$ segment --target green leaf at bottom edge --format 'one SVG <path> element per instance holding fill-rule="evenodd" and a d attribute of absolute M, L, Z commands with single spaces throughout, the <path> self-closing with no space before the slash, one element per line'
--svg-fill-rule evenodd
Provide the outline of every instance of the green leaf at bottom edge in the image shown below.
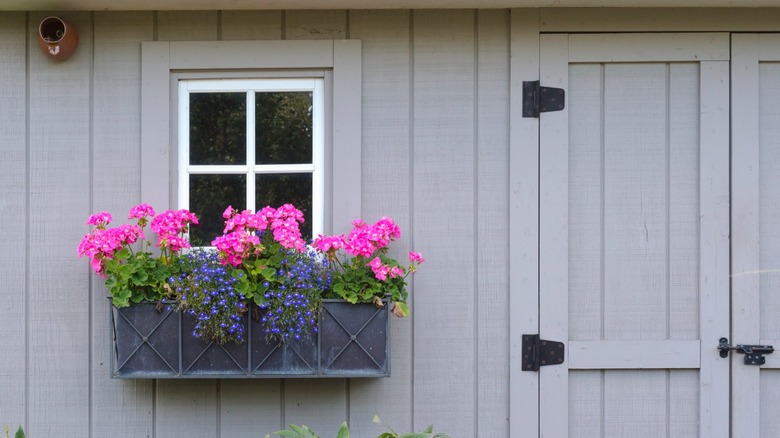
<path fill-rule="evenodd" d="M 346 422 L 346 421 L 341 424 L 341 425 L 337 433 L 337 434 L 336 438 L 350 438 L 350 434 L 348 426 Z"/>

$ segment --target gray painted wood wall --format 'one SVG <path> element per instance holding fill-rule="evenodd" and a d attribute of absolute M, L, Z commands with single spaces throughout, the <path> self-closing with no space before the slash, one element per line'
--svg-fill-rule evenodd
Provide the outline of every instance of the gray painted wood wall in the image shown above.
<path fill-rule="evenodd" d="M 510 10 L 450 10 L 446 11 L 328 11 L 70 12 L 59 14 L 78 29 L 81 43 L 72 59 L 56 64 L 40 54 L 35 41 L 38 23 L 49 13 L 0 12 L 0 226 L 7 246 L 0 259 L 0 424 L 23 425 L 30 436 L 131 437 L 261 437 L 290 423 L 305 423 L 325 437 L 334 435 L 340 422 L 348 419 L 355 437 L 373 437 L 382 429 L 370 421 L 376 413 L 399 431 L 417 430 L 431 424 L 455 437 L 509 437 L 509 185 L 510 41 Z M 362 39 L 363 51 L 362 192 L 363 218 L 370 221 L 386 214 L 396 219 L 404 233 L 398 252 L 414 248 L 427 258 L 412 286 L 412 318 L 392 321 L 392 378 L 376 380 L 251 380 L 155 381 L 109 380 L 109 310 L 102 282 L 91 274 L 86 260 L 77 258 L 76 245 L 88 229 L 84 222 L 91 211 L 110 210 L 117 219 L 140 200 L 140 41 L 193 40 L 310 39 Z"/>

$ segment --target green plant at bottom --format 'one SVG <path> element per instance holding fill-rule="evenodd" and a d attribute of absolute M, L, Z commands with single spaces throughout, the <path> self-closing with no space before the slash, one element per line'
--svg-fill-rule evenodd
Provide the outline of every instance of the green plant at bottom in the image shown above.
<path fill-rule="evenodd" d="M 373 419 L 374 423 L 382 423 L 389 431 L 381 434 L 376 438 L 449 438 L 448 434 L 434 433 L 432 425 L 427 427 L 423 432 L 415 433 L 409 433 L 400 435 L 375 415 Z M 290 438 L 321 438 L 305 425 L 298 426 L 296 425 L 290 425 L 288 429 L 278 431 L 273 434 L 283 437 Z M 337 433 L 336 438 L 350 438 L 350 433 L 347 423 L 343 421 Z M 270 438 L 269 434 L 264 438 Z"/>
<path fill-rule="evenodd" d="M 20 426 L 14 435 L 14 438 L 25 438 L 25 434 L 22 427 Z M 6 424 L 5 429 L 5 438 L 9 438 L 9 428 Z"/>

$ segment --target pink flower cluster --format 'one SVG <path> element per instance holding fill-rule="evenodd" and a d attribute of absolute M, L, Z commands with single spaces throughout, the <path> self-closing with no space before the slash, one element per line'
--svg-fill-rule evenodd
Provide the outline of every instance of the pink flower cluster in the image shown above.
<path fill-rule="evenodd" d="M 177 252 L 184 248 L 191 247 L 184 237 L 188 224 L 198 224 L 197 216 L 186 210 L 180 210 L 176 212 L 169 210 L 156 217 L 153 208 L 145 203 L 132 207 L 128 215 L 128 219 L 138 219 L 137 224 L 131 225 L 126 224 L 115 228 L 105 228 L 112 220 L 111 214 L 107 212 L 101 212 L 91 215 L 86 224 L 96 226 L 90 233 L 84 236 L 78 247 L 79 256 L 88 256 L 93 270 L 99 275 L 104 276 L 106 267 L 105 261 L 112 259 L 124 247 L 128 247 L 140 239 L 145 239 L 143 228 L 147 223 L 147 218 L 152 217 L 151 227 L 159 236 L 157 245 L 164 249 L 169 249 L 173 252 Z"/>
<path fill-rule="evenodd" d="M 335 257 L 335 251 L 342 248 L 349 254 L 368 258 L 374 256 L 366 265 L 372 268 L 376 279 L 384 281 L 388 278 L 404 277 L 407 273 L 403 268 L 382 263 L 382 258 L 374 255 L 379 251 L 387 247 L 389 243 L 400 237 L 400 230 L 393 220 L 387 217 L 383 217 L 371 226 L 360 220 L 353 221 L 354 228 L 346 238 L 342 235 L 330 236 L 320 236 L 314 240 L 313 245 L 317 250 Z M 409 257 L 410 264 L 408 269 L 412 272 L 416 272 L 416 265 L 425 261 L 420 253 L 410 252 Z"/>
<path fill-rule="evenodd" d="M 369 257 L 376 251 L 385 247 L 391 242 L 400 237 L 400 228 L 395 224 L 393 220 L 387 217 L 383 217 L 371 226 L 359 219 L 353 222 L 353 229 L 346 238 L 342 235 L 334 236 L 320 236 L 314 240 L 313 244 L 315 248 L 323 252 L 327 252 L 333 249 L 337 249 L 344 248 L 346 252 L 355 256 Z"/>
<path fill-rule="evenodd" d="M 178 252 L 185 248 L 189 248 L 190 244 L 184 236 L 190 224 L 198 224 L 198 220 L 195 214 L 185 209 L 176 211 L 168 210 L 154 217 L 151 221 L 150 228 L 159 235 L 156 245 L 163 249 L 169 249 L 173 252 Z M 154 214 L 154 210 L 131 210 L 131 214 L 142 215 L 140 219 L 144 219 L 148 213 Z"/>
<path fill-rule="evenodd" d="M 305 247 L 305 243 L 301 236 L 299 224 L 304 221 L 303 213 L 290 204 L 285 204 L 276 209 L 268 206 L 257 213 L 247 210 L 239 212 L 230 205 L 222 215 L 226 220 L 223 235 L 213 240 L 212 244 L 219 250 L 222 263 L 237 266 L 241 265 L 244 259 L 252 255 L 258 255 L 263 249 L 257 232 L 271 231 L 275 241 L 285 248 L 303 251 Z"/>
<path fill-rule="evenodd" d="M 115 254 L 125 246 L 135 243 L 139 238 L 144 239 L 142 229 L 137 225 L 124 225 L 114 228 L 105 228 L 112 220 L 110 213 L 102 212 L 91 216 L 86 224 L 97 226 L 92 232 L 84 236 L 78 247 L 78 253 L 80 257 L 85 255 L 90 258 L 90 264 L 93 270 L 99 275 L 104 276 L 106 267 L 104 262 L 114 258 Z"/>
<path fill-rule="evenodd" d="M 376 257 L 372 260 L 367 265 L 371 267 L 373 271 L 376 278 L 381 281 L 385 281 L 389 275 L 391 278 L 402 277 L 405 275 L 405 271 L 401 268 L 397 266 L 391 266 L 382 264 L 380 257 Z"/>

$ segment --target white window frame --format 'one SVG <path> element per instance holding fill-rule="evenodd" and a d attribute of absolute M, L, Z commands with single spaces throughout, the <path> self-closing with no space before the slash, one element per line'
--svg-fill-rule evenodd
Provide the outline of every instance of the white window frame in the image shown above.
<path fill-rule="evenodd" d="M 324 157 L 325 153 L 324 128 L 325 119 L 324 108 L 324 78 L 265 78 L 260 79 L 191 79 L 178 81 L 178 208 L 190 209 L 189 176 L 194 174 L 244 175 L 246 179 L 245 204 L 242 209 L 257 210 L 263 206 L 256 206 L 256 175 L 261 174 L 287 174 L 294 173 L 312 175 L 312 203 L 311 214 L 312 238 L 324 233 L 324 198 L 325 172 Z M 225 92 L 246 93 L 246 163 L 237 165 L 192 165 L 189 160 L 190 106 L 189 93 L 207 93 L 210 92 Z M 255 157 L 255 96 L 256 92 L 310 92 L 312 96 L 312 163 L 278 164 L 257 164 Z"/>
<path fill-rule="evenodd" d="M 234 73 L 291 71 L 296 72 L 325 71 L 330 82 L 325 87 L 327 105 L 324 116 L 326 150 L 323 159 L 325 169 L 323 234 L 348 232 L 353 221 L 361 216 L 361 166 L 362 46 L 360 40 L 297 40 L 293 41 L 221 41 L 201 42 L 187 41 L 143 42 L 141 48 L 142 65 L 141 86 L 141 201 L 151 204 L 157 209 L 176 208 L 178 195 L 178 170 L 177 153 L 178 119 L 171 116 L 179 110 L 172 107 L 178 99 L 177 81 L 171 79 L 180 75 L 224 72 L 227 77 Z"/>

